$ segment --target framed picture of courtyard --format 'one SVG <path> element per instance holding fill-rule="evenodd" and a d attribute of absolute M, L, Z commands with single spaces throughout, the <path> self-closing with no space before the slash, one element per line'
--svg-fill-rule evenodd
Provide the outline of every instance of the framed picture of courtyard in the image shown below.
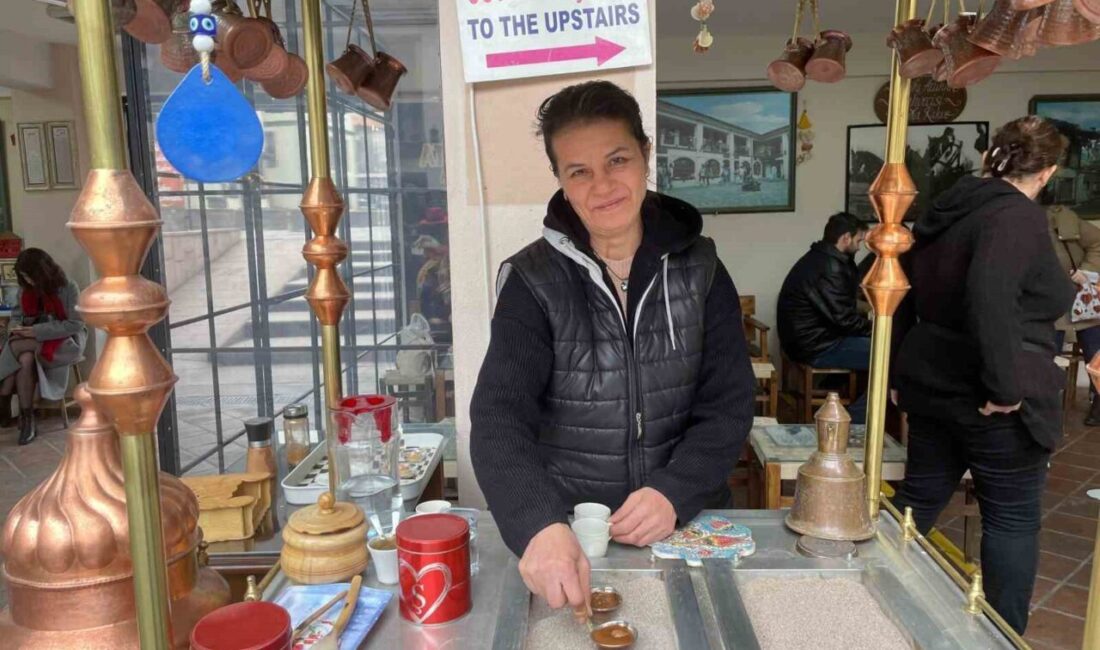
<path fill-rule="evenodd" d="M 1043 117 L 1051 121 L 1069 141 L 1067 153 L 1056 174 L 1047 187 L 1055 204 L 1064 205 L 1073 208 L 1082 219 L 1100 219 L 1100 95 L 1049 95 L 1032 97 L 1029 113 Z"/>
<path fill-rule="evenodd" d="M 793 211 L 795 203 L 795 163 L 791 144 L 796 141 L 796 95 L 769 88 L 732 88 L 728 89 L 659 91 L 657 101 L 656 172 L 658 191 L 685 200 L 707 214 Z"/>
<path fill-rule="evenodd" d="M 905 161 L 910 174 L 917 186 L 917 197 L 903 221 L 914 221 L 919 215 L 924 214 L 938 195 L 951 187 L 962 176 L 980 174 L 983 155 L 988 146 L 990 136 L 988 122 L 953 122 L 935 124 L 909 125 Z M 868 191 L 884 164 L 887 128 L 883 125 L 858 125 L 848 127 L 846 195 L 846 210 L 867 221 L 876 221 L 877 217 L 869 199 Z"/>

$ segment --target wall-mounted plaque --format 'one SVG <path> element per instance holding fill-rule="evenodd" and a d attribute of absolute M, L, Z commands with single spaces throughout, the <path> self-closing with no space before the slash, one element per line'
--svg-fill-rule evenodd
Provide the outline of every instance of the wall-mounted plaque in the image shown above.
<path fill-rule="evenodd" d="M 909 120 L 911 124 L 924 124 L 943 123 L 955 121 L 962 114 L 967 102 L 967 90 L 950 88 L 945 82 L 934 81 L 931 77 L 921 77 L 911 81 L 911 90 Z M 885 123 L 888 111 L 890 87 L 888 81 L 879 89 L 874 101 L 874 108 L 876 115 L 881 122 Z"/>

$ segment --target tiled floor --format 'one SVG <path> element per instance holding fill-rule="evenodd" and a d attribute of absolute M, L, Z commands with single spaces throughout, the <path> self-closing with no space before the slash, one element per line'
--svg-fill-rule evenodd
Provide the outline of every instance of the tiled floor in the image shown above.
<path fill-rule="evenodd" d="M 1100 428 L 1090 429 L 1082 426 L 1083 409 L 1081 399 L 1076 410 L 1068 415 L 1065 444 L 1055 455 L 1045 496 L 1044 525 L 1039 575 L 1033 600 L 1033 613 L 1027 636 L 1037 650 L 1078 650 L 1082 645 L 1084 618 L 1097 522 L 1098 504 L 1084 496 L 1087 489 L 1100 488 Z M 65 433 L 59 419 L 41 421 L 39 440 L 25 447 L 17 447 L 15 430 L 0 431 L 0 522 L 21 497 L 52 472 L 64 448 Z M 946 534 L 961 544 L 962 520 L 940 522 Z M 0 584 L 0 606 L 6 605 L 6 592 Z"/>

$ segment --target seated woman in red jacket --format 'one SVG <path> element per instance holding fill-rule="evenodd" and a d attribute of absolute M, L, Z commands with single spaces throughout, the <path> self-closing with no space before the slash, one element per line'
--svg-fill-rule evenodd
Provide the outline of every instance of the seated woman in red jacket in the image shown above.
<path fill-rule="evenodd" d="M 20 289 L 9 325 L 8 338 L 0 353 L 0 426 L 7 427 L 13 423 L 11 397 L 17 391 L 20 408 L 20 445 L 28 444 L 37 436 L 33 404 L 36 387 L 43 398 L 51 400 L 63 399 L 67 388 L 70 367 L 82 358 L 86 337 L 85 325 L 76 307 L 80 290 L 46 252 L 36 248 L 27 248 L 17 257 L 15 269 Z"/>

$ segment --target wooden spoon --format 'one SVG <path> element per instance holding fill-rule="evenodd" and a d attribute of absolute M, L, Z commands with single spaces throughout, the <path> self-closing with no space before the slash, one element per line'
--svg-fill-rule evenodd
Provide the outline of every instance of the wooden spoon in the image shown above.
<path fill-rule="evenodd" d="M 339 650 L 339 638 L 346 627 L 356 607 L 361 586 L 362 578 L 359 574 L 352 579 L 345 604 L 333 628 L 328 635 L 312 646 L 313 650 Z"/>

